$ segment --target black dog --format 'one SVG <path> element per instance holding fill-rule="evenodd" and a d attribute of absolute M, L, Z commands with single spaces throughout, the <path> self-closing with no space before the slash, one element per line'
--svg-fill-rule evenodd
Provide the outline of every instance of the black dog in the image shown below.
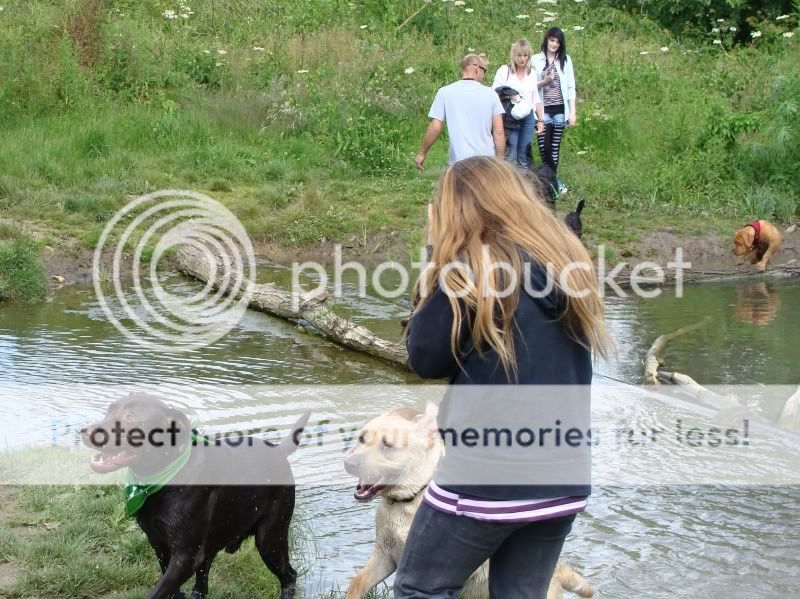
<path fill-rule="evenodd" d="M 530 172 L 537 195 L 544 199 L 551 209 L 555 212 L 556 199 L 558 195 L 557 188 L 558 186 L 556 172 L 549 166 L 541 163 L 540 165 L 531 167 Z"/>
<path fill-rule="evenodd" d="M 195 583 L 190 599 L 203 599 L 207 595 L 209 570 L 219 551 L 235 552 L 246 538 L 254 536 L 259 555 L 281 584 L 280 599 L 293 599 L 297 575 L 289 560 L 288 534 L 295 502 L 295 486 L 287 456 L 295 450 L 298 437 L 310 414 L 303 415 L 294 426 L 292 435 L 276 446 L 254 437 L 236 437 L 236 444 L 196 438 L 185 415 L 156 398 L 141 394 L 132 394 L 111 404 L 105 418 L 82 431 L 85 445 L 101 451 L 90 463 L 94 471 L 104 473 L 128 466 L 136 477 L 144 480 L 187 459 L 169 484 L 149 495 L 135 514 L 137 522 L 148 538 L 161 567 L 162 577 L 150 595 L 149 599 L 185 599 L 180 587 L 195 574 Z"/>
<path fill-rule="evenodd" d="M 585 206 L 585 199 L 581 199 L 578 204 L 575 211 L 568 213 L 565 217 L 565 222 L 567 225 L 580 240 L 582 237 L 582 226 L 581 213 Z"/>

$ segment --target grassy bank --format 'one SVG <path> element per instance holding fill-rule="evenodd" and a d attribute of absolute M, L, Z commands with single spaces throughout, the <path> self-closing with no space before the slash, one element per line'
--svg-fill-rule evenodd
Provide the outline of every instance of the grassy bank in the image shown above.
<path fill-rule="evenodd" d="M 133 520 L 125 516 L 120 489 L 115 487 L 6 487 L 2 489 L 3 505 L 0 533 L 0 564 L 5 564 L 10 583 L 0 588 L 2 596 L 23 598 L 46 597 L 53 598 L 102 597 L 110 599 L 139 598 L 146 596 L 158 579 L 159 569 L 151 548 Z M 277 596 L 278 583 L 267 571 L 251 540 L 237 554 L 220 556 L 212 568 L 210 582 L 214 597 Z"/>
<path fill-rule="evenodd" d="M 800 50 L 800 37 L 784 37 L 798 25 L 797 17 L 753 23 L 763 34 L 742 45 L 727 31 L 679 37 L 644 17 L 598 4 L 567 1 L 543 5 L 495 0 L 471 0 L 465 4 L 411 0 L 248 2 L 241 0 L 199 0 L 187 3 L 121 0 L 7 2 L 0 14 L 0 40 L 6 58 L 0 64 L 0 218 L 36 226 L 43 244 L 93 247 L 109 217 L 133 195 L 164 188 L 188 188 L 206 192 L 230 206 L 255 240 L 296 247 L 357 236 L 391 235 L 400 250 L 417 239 L 426 204 L 447 154 L 444 140 L 436 146 L 425 173 L 411 167 L 435 88 L 456 78 L 456 60 L 469 51 L 487 54 L 492 70 L 504 62 L 511 42 L 523 34 L 538 45 L 544 25 L 556 24 L 567 30 L 568 50 L 577 65 L 579 126 L 566 132 L 561 175 L 571 189 L 561 207 L 567 211 L 580 196 L 588 200 L 585 222 L 589 243 L 607 242 L 624 256 L 642 232 L 667 229 L 725 230 L 753 216 L 787 222 L 797 214 L 800 183 Z"/>
<path fill-rule="evenodd" d="M 134 520 L 125 516 L 121 487 L 88 487 L 42 486 L 0 487 L 0 596 L 12 599 L 66 598 L 139 599 L 147 595 L 158 579 L 159 569 L 151 548 Z M 250 539 L 235 554 L 220 553 L 211 570 L 209 599 L 241 599 L 247 597 L 278 597 L 278 581 L 268 572 Z M 295 529 L 294 555 L 295 565 L 302 562 L 304 544 Z M 380 599 L 390 596 L 383 587 L 371 594 L 368 599 Z M 327 594 L 325 599 L 336 599 L 344 595 L 338 590 Z M 192 584 L 188 582 L 184 589 L 188 596 Z"/>

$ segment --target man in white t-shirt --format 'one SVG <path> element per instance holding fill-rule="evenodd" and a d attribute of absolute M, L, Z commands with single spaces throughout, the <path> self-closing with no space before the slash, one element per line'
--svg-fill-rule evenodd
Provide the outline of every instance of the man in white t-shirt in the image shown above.
<path fill-rule="evenodd" d="M 505 137 L 503 125 L 504 110 L 496 92 L 482 84 L 487 69 L 485 59 L 476 55 L 467 55 L 461 62 L 462 79 L 438 90 L 428 116 L 431 120 L 422 141 L 422 146 L 416 158 L 417 168 L 422 169 L 428 152 L 441 133 L 443 123 L 447 123 L 449 142 L 449 164 L 474 156 L 492 156 L 503 158 L 505 151 Z"/>

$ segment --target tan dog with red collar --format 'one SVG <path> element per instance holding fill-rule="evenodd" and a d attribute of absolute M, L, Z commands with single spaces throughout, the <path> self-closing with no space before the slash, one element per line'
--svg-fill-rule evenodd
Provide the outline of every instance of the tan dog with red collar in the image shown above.
<path fill-rule="evenodd" d="M 756 220 L 736 231 L 735 236 L 733 254 L 737 256 L 746 256 L 750 263 L 755 265 L 760 273 L 765 271 L 771 257 L 781 246 L 783 236 L 777 228 L 768 221 L 764 220 Z"/>
<path fill-rule="evenodd" d="M 437 464 L 444 452 L 444 445 L 438 433 L 436 422 L 436 408 L 431 404 L 424 415 L 412 408 L 397 408 L 373 419 L 361 429 L 358 442 L 348 453 L 345 460 L 345 469 L 360 480 L 354 497 L 360 501 L 368 501 L 379 495 L 382 499 L 376 514 L 376 538 L 372 553 L 366 565 L 352 580 L 346 594 L 346 599 L 360 599 L 396 571 L 411 524 L 423 498 L 423 492 L 432 478 Z M 550 584 L 546 599 L 562 599 L 564 590 L 573 592 L 582 597 L 593 597 L 593 590 L 589 582 L 564 563 L 559 561 Z M 469 577 L 461 593 L 461 599 L 489 599 L 488 561 Z"/>

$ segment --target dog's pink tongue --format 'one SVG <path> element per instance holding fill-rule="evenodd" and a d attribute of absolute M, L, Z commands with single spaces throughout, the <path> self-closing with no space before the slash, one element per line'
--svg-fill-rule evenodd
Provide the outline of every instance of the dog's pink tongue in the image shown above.
<path fill-rule="evenodd" d="M 378 489 L 374 485 L 370 485 L 359 483 L 356 490 L 354 494 L 355 499 L 359 501 L 368 501 L 372 499 L 375 495 Z"/>

